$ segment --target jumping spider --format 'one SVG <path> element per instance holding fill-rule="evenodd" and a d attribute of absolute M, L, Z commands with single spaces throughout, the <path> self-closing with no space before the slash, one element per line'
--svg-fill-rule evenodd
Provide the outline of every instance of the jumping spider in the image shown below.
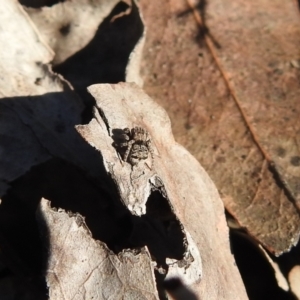
<path fill-rule="evenodd" d="M 127 161 L 133 166 L 138 164 L 141 160 L 146 160 L 148 157 L 150 152 L 152 160 L 152 165 L 153 161 L 153 149 L 151 145 L 151 142 L 149 134 L 146 130 L 140 127 L 135 127 L 130 130 L 129 128 L 126 128 L 122 131 L 124 132 L 123 137 L 123 142 L 120 143 L 120 147 L 127 147 L 123 159 L 125 162 Z"/>

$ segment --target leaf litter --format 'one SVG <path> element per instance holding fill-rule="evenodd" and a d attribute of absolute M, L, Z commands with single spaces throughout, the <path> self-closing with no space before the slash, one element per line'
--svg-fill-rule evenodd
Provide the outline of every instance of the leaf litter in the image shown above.
<path fill-rule="evenodd" d="M 64 236 L 63 225 L 72 228 L 91 243 L 96 243 L 86 231 L 80 229 L 87 225 L 95 239 L 103 240 L 117 254 L 110 254 L 117 260 L 124 255 L 132 261 L 136 260 L 134 250 L 124 250 L 147 246 L 151 252 L 142 257 L 149 266 L 147 275 L 136 274 L 133 279 L 138 281 L 143 291 L 137 291 L 135 284 L 133 289 L 120 289 L 121 297 L 157 298 L 157 288 L 161 299 L 166 297 L 160 283 L 167 276 L 180 276 L 204 299 L 231 299 L 233 290 L 246 300 L 245 290 L 229 249 L 228 234 L 221 201 L 213 184 L 204 171 L 186 150 L 174 142 L 168 118 L 165 112 L 141 91 L 128 85 L 115 85 L 122 94 L 128 94 L 127 100 L 140 97 L 147 100 L 142 103 L 152 111 L 152 119 L 147 121 L 157 126 L 165 124 L 165 132 L 152 130 L 151 135 L 155 137 L 158 160 L 156 170 L 150 168 L 150 174 L 138 169 L 133 172 L 126 165 L 121 172 L 121 179 L 111 170 L 112 165 L 107 163 L 107 155 L 120 163 L 116 150 L 108 143 L 100 149 L 95 148 L 97 140 L 91 143 L 89 135 L 81 138 L 74 128 L 83 129 L 82 118 L 89 118 L 84 112 L 97 102 L 82 91 L 91 83 L 123 80 L 127 77 L 139 83 L 139 64 L 143 42 L 143 28 L 137 7 L 133 2 L 131 11 L 125 4 L 124 15 L 119 6 L 114 15 L 103 18 L 110 11 L 107 7 L 96 16 L 90 9 L 91 16 L 99 18 L 90 25 L 91 32 L 96 33 L 90 42 L 92 35 L 64 51 L 60 46 L 73 44 L 68 39 L 79 39 L 80 30 L 74 32 L 68 18 L 63 20 L 58 13 L 57 23 L 46 36 L 47 26 L 37 21 L 47 11 L 51 14 L 59 5 L 70 13 L 72 7 L 62 4 L 38 11 L 26 9 L 32 16 L 35 26 L 17 2 L 6 1 L 2 9 L 2 22 L 6 22 L 14 11 L 15 19 L 22 22 L 22 28 L 12 21 L 1 37 L 7 48 L 2 58 L 5 76 L 1 86 L 3 111 L 5 107 L 10 114 L 2 122 L 10 124 L 9 139 L 16 141 L 4 150 L 8 168 L 3 174 L 2 202 L 0 212 L 2 245 L 7 245 L 3 254 L 7 259 L 3 268 L 13 271 L 13 294 L 24 293 L 37 299 L 46 299 L 47 295 L 43 291 L 48 289 L 52 298 L 59 299 L 78 292 L 78 298 L 90 293 L 102 300 L 103 295 L 91 289 L 88 283 L 100 282 L 103 288 L 104 280 L 100 281 L 88 267 L 79 270 L 76 257 L 78 248 L 77 237 L 66 242 L 69 232 Z M 97 39 L 101 38 L 101 26 L 117 32 L 124 20 L 128 23 L 127 30 L 131 35 L 130 42 L 121 48 L 122 55 L 110 61 L 101 72 L 85 77 L 83 70 L 88 73 L 93 65 L 93 59 L 85 66 L 80 59 L 89 53 L 91 58 L 97 56 Z M 105 85 L 97 88 L 109 89 L 104 93 L 104 102 L 93 110 L 99 112 L 89 123 L 98 122 L 95 131 L 102 129 L 102 141 L 113 141 L 104 122 L 114 123 L 113 111 L 102 113 L 116 93 Z M 144 111 L 140 105 L 140 98 L 130 104 L 133 113 L 140 106 L 139 116 L 123 110 L 124 127 L 136 123 L 137 118 L 146 119 L 148 109 Z M 38 210 L 38 219 L 48 222 L 47 230 L 34 220 L 34 214 L 42 197 L 50 199 L 54 206 L 65 209 L 71 212 L 53 211 L 45 201 L 41 202 L 43 214 Z M 53 58 L 55 63 L 59 63 L 55 69 L 65 75 L 74 85 L 75 89 L 59 75 L 52 72 L 48 64 Z M 63 253 L 58 247 L 66 248 L 70 260 L 62 260 L 60 266 L 55 266 L 55 262 Z M 197 224 L 198 216 L 195 211 L 207 212 L 202 220 L 203 226 Z M 189 164 L 192 173 L 183 172 L 179 163 Z M 172 177 L 170 172 L 174 160 L 179 176 Z M 98 61 L 103 62 L 109 57 L 110 51 L 105 50 Z M 77 59 L 83 67 L 72 71 L 71 67 Z M 128 20 L 131 16 L 136 31 L 132 39 L 132 28 Z M 80 276 L 84 286 L 73 288 Z M 205 259 L 204 271 L 206 275 L 203 279 L 201 261 Z M 142 271 L 136 264 L 130 273 Z M 148 292 L 143 289 L 145 282 L 149 282 Z M 74 224 L 74 213 L 79 213 L 86 217 L 86 222 L 80 215 L 76 215 Z M 62 222 L 62 226 L 56 227 L 53 221 Z M 156 274 L 156 285 L 154 289 L 153 270 Z M 167 139 L 172 146 L 164 148 Z M 75 24 L 78 16 L 73 8 Z M 129 182 L 135 183 L 135 188 L 131 189 Z M 14 152 L 20 144 L 22 151 Z M 43 241 L 39 237 L 39 229 L 43 236 Z M 100 256 L 108 255 L 108 251 L 104 251 Z M 52 270 L 60 277 L 55 279 Z M 46 273 L 46 284 L 44 280 L 44 269 Z M 126 205 L 133 200 L 133 206 Z M 90 277 L 84 277 L 88 270 Z M 5 287 L 1 281 L 0 290 Z M 52 51 L 45 41 L 56 51 Z M 81 247 L 87 252 L 89 247 Z M 124 196 L 127 187 L 128 197 Z M 111 69 L 111 74 L 104 72 Z M 120 38 L 119 45 L 124 41 Z"/>
<path fill-rule="evenodd" d="M 124 64 L 112 60 L 99 73 L 89 74 L 98 52 L 88 50 L 97 40 L 92 37 L 107 20 L 113 20 L 112 24 L 120 24 L 131 15 L 139 15 L 136 6 L 124 13 L 117 12 L 117 19 L 112 16 L 102 22 L 113 6 L 111 2 L 98 16 L 99 20 L 90 20 L 94 24 L 85 39 L 78 41 L 80 30 L 74 32 L 72 26 L 62 24 L 65 20 L 58 17 L 58 23 L 52 27 L 53 36 L 45 34 L 48 28 L 38 25 L 44 38 L 56 50 L 54 63 L 59 63 L 56 69 L 69 79 L 90 111 L 95 102 L 83 90 L 90 84 L 100 82 L 117 82 L 126 78 L 141 84 L 144 79 L 146 91 L 167 110 L 171 118 L 176 117 L 172 124 L 176 139 L 190 150 L 198 159 L 216 183 L 226 207 L 246 229 L 266 247 L 277 255 L 290 249 L 298 240 L 298 211 L 291 202 L 297 198 L 298 158 L 296 135 L 293 143 L 285 140 L 287 128 L 295 129 L 292 116 L 281 118 L 268 102 L 256 107 L 251 99 L 264 97 L 278 102 L 284 116 L 288 107 L 295 114 L 293 104 L 281 105 L 276 94 L 285 100 L 296 97 L 298 56 L 291 50 L 287 62 L 270 61 L 268 65 L 271 81 L 270 85 L 275 87 L 272 95 L 266 87 L 266 95 L 260 96 L 259 84 L 266 80 L 265 73 L 255 73 L 265 60 L 275 57 L 270 55 L 255 63 L 251 61 L 253 53 L 265 51 L 254 47 L 260 42 L 249 45 L 243 49 L 247 54 L 246 59 L 239 55 L 239 51 L 228 46 L 228 38 L 225 24 L 230 24 L 228 19 L 221 22 L 224 8 L 218 3 L 202 1 L 198 6 L 204 24 L 200 31 L 190 13 L 195 9 L 188 8 L 185 2 L 174 1 L 150 6 L 141 1 L 139 5 L 147 27 L 146 44 L 144 49 L 143 78 L 138 77 L 141 52 L 143 46 L 142 27 L 139 25 L 134 39 L 122 57 Z M 16 111 L 21 122 L 18 129 L 10 129 L 23 133 L 25 123 L 32 137 L 31 147 L 35 147 L 36 138 L 42 146 L 37 152 L 38 159 L 34 159 L 37 165 L 53 157 L 58 157 L 77 166 L 90 176 L 106 179 L 98 152 L 88 147 L 71 128 L 80 123 L 83 107 L 81 100 L 72 92 L 72 88 L 58 76 L 51 73 L 46 64 L 55 54 L 42 42 L 49 54 L 42 64 L 37 64 L 37 73 L 26 77 L 37 85 L 55 82 L 59 85 L 53 92 L 64 92 L 64 96 L 53 94 L 49 102 L 31 99 L 27 101 L 27 84 L 20 85 L 26 90 L 19 89 L 19 96 L 26 95 L 26 99 L 16 99 Z M 225 296 L 226 292 L 222 290 L 221 275 L 208 270 L 213 264 L 207 248 L 196 242 L 202 258 L 206 263 L 202 267 L 209 278 L 202 278 L 199 293 L 203 296 L 203 290 L 209 291 L 209 299 Z M 280 12 L 278 3 L 272 13 L 266 15 L 263 7 L 253 3 L 253 15 L 249 14 L 250 5 L 240 12 L 236 3 L 236 12 L 230 11 L 224 16 L 232 16 L 236 28 L 239 14 L 251 15 L 254 21 L 259 10 L 262 22 Z M 22 167 L 3 180 L 3 195 L 11 181 L 23 174 L 33 165 L 30 159 L 26 168 L 21 160 L 17 163 Z M 295 35 L 297 21 L 295 11 L 292 25 L 277 27 L 271 22 L 269 28 L 264 27 L 265 39 L 273 33 L 274 28 L 285 28 Z M 279 120 L 279 131 L 273 132 L 274 125 L 271 121 L 265 127 L 266 111 Z M 65 110 L 64 119 L 71 106 L 70 120 L 61 122 L 59 113 L 53 114 L 52 107 Z M 211 49 L 200 48 L 193 40 L 196 36 L 204 38 Z M 211 278 L 219 277 L 220 288 L 213 295 Z M 180 221 L 185 223 L 185 218 L 180 211 L 181 204 L 176 202 L 174 206 Z M 260 24 L 251 21 L 242 28 L 259 28 Z M 40 125 L 50 117 L 50 127 L 42 130 Z M 118 68 L 109 80 L 110 63 Z M 40 12 L 27 9 L 36 21 Z M 285 7 L 286 17 L 291 11 L 291 0 Z M 90 65 L 80 62 L 88 53 Z M 295 43 L 284 40 L 290 49 L 295 49 Z M 249 41 L 258 41 L 247 31 L 242 37 L 249 35 Z M 144 195 L 140 212 L 148 205 Z M 108 52 L 104 52 L 104 56 L 97 60 L 102 65 Z M 13 144 L 7 153 L 12 153 L 18 148 Z M 74 153 L 90 153 L 83 158 Z M 82 15 L 78 14 L 74 19 L 74 25 Z M 33 94 L 39 95 L 44 92 L 33 90 Z M 165 15 L 159 18 L 157 8 Z M 59 137 L 58 133 L 66 129 L 66 133 Z M 283 34 L 279 32 L 276 37 L 279 41 Z M 129 60 L 134 63 L 125 70 Z M 236 41 L 229 46 L 241 46 Z M 154 16 L 154 21 L 148 21 L 149 16 Z M 203 98 L 211 99 L 204 105 Z M 218 262 L 229 260 L 219 257 Z M 271 39 L 268 46 L 277 42 Z M 154 25 L 165 30 L 155 30 Z M 10 121 L 16 115 L 8 115 Z M 135 54 L 128 57 L 134 48 Z M 256 82 L 251 81 L 253 77 L 258 78 Z M 81 47 L 87 50 L 81 54 Z M 23 141 L 20 133 L 17 139 Z M 210 246 L 215 247 L 216 239 Z M 28 114 L 29 108 L 35 112 Z M 10 85 L 4 84 L 2 90 Z M 199 236 L 193 232 L 193 238 Z M 264 134 L 262 128 L 268 129 Z M 64 48 L 67 43 L 70 49 Z M 244 293 L 240 288 L 240 296 Z M 20 75 L 19 80 L 25 80 Z M 187 227 L 192 225 L 187 221 Z"/>

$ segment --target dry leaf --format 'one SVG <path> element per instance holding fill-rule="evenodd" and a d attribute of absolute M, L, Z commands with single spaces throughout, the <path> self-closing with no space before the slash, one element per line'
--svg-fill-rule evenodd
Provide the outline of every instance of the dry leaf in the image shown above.
<path fill-rule="evenodd" d="M 44 41 L 54 50 L 55 54 L 53 61 L 54 65 L 61 63 L 87 45 L 93 38 L 99 26 L 105 18 L 109 15 L 112 10 L 120 0 L 97 1 L 85 0 L 80 1 L 72 1 L 60 2 L 50 7 L 44 7 L 37 9 L 29 8 L 25 8 L 25 10 L 29 15 L 41 34 Z"/>
<path fill-rule="evenodd" d="M 94 240 L 85 224 L 84 218 L 78 214 L 71 216 L 61 209 L 57 211 L 51 209 L 49 201 L 42 199 L 37 215 L 41 226 L 41 230 L 46 245 L 49 245 L 49 254 L 46 278 L 49 289 L 49 293 L 50 299 L 56 300 L 71 299 L 145 299 L 159 299 L 156 289 L 156 285 L 154 275 L 154 270 L 148 250 L 144 248 L 135 253 L 131 250 L 121 252 L 117 255 L 113 254 L 103 243 Z"/>
<path fill-rule="evenodd" d="M 6 29 L 0 33 L 0 44 L 5 44 L 6 48 L 1 57 L 1 72 L 3 79 L 0 83 L 0 92 L 2 96 L 0 105 L 2 113 L 1 122 L 3 147 L 2 152 L 2 170 L 1 179 L 3 187 L 2 196 L 8 183 L 22 175 L 33 166 L 53 157 L 59 157 L 71 162 L 96 176 L 101 176 L 101 163 L 97 155 L 80 137 L 74 129 L 75 124 L 81 123 L 81 114 L 83 110 L 83 103 L 60 76 L 53 74 L 45 64 L 51 59 L 52 53 L 45 45 L 40 42 L 39 37 L 30 24 L 26 15 L 18 4 L 11 1 L 5 1 L 2 6 L 2 15 L 1 19 Z M 17 22 L 11 22 L 10 18 L 13 13 Z"/>
<path fill-rule="evenodd" d="M 283 186 L 288 179 L 284 178 L 280 183 L 273 171 L 271 161 L 252 136 L 254 125 L 250 128 L 245 115 L 251 120 L 257 119 L 255 114 L 263 104 L 257 90 L 268 92 L 263 84 L 268 78 L 264 56 L 260 57 L 261 50 L 254 47 L 263 47 L 259 41 L 261 28 L 264 28 L 264 34 L 273 38 L 265 47 L 271 48 L 278 33 L 275 26 L 269 27 L 276 21 L 268 21 L 280 19 L 285 22 L 280 28 L 295 28 L 294 35 L 299 29 L 299 21 L 291 0 L 283 4 L 290 7 L 279 11 L 282 4 L 264 3 L 265 7 L 259 2 L 255 3 L 234 2 L 226 4 L 217 1 L 199 2 L 193 11 L 192 2 L 173 0 L 166 2 L 154 2 L 140 1 L 140 8 L 145 20 L 147 31 L 142 72 L 146 92 L 165 108 L 169 114 L 176 139 L 195 155 L 216 183 L 226 207 L 250 233 L 271 251 L 278 255 L 288 250 L 299 241 L 299 214 L 293 203 L 288 199 L 287 192 Z M 270 141 L 277 137 L 268 133 L 275 127 L 275 119 L 263 109 L 259 114 L 260 122 L 265 121 L 259 126 L 268 129 L 256 128 L 255 134 L 264 132 L 272 145 L 278 148 L 278 144 Z M 293 49 L 287 57 L 295 59 L 296 43 L 297 37 L 285 35 Z M 236 92 L 244 103 L 242 109 L 248 105 L 248 110 L 244 113 L 231 94 Z M 293 24 L 287 22 L 289 11 L 292 15 Z M 263 77 L 257 77 L 251 70 L 257 70 Z M 273 5 L 279 9 L 271 12 L 268 7 Z M 274 51 L 266 54 L 271 62 Z M 251 22 L 256 15 L 260 16 L 257 21 Z M 202 20 L 202 29 L 196 23 Z M 283 133 L 286 126 L 280 125 Z M 247 14 L 251 7 L 253 14 Z M 274 12 L 281 14 L 274 18 Z M 291 152 L 290 157 L 298 154 Z M 294 74 L 299 70 L 290 70 Z M 228 83 L 233 88 L 228 90 Z M 283 117 L 288 114 L 282 111 Z M 264 21 L 261 25 L 258 20 Z"/>
<path fill-rule="evenodd" d="M 298 7 L 296 1 L 289 0 L 283 3 L 277 0 L 262 3 L 257 1 L 245 6 L 243 1 L 235 1 L 234 7 L 224 6 L 217 1 L 210 1 L 208 8 L 208 25 L 213 35 L 223 47 L 216 53 L 225 72 L 230 75 L 230 81 L 236 98 L 245 116 L 245 120 L 266 160 L 273 165 L 280 176 L 281 181 L 287 192 L 292 196 L 299 208 L 300 194 L 299 180 L 300 176 L 300 162 L 299 141 L 300 126 L 298 120 L 299 111 L 298 104 L 300 89 L 298 79 L 300 75 L 299 64 L 300 24 Z M 228 30 L 234 26 L 240 30 L 237 31 Z"/>
<path fill-rule="evenodd" d="M 71 82 L 75 89 L 83 99 L 87 101 L 87 105 L 91 105 L 90 98 L 86 94 L 86 88 L 90 85 L 97 83 L 116 83 L 125 80 L 128 62 L 134 51 L 142 35 L 144 30 L 140 15 L 135 3 L 130 6 L 121 0 L 114 8 L 106 18 L 101 23 L 92 39 L 87 45 L 63 62 L 55 66 L 54 70 L 62 75 Z M 130 73 L 134 72 L 132 67 Z"/>
<path fill-rule="evenodd" d="M 145 237 L 145 241 L 149 241 L 149 251 L 158 263 L 173 275 L 180 275 L 185 282 L 193 284 L 193 288 L 202 299 L 236 299 L 237 295 L 239 299 L 247 298 L 241 281 L 228 246 L 228 230 L 226 225 L 222 206 L 215 188 L 208 176 L 192 156 L 182 147 L 175 142 L 172 136 L 170 122 L 166 113 L 139 88 L 135 84 L 123 84 L 114 85 L 95 85 L 88 88 L 90 92 L 96 100 L 95 117 L 88 125 L 77 126 L 77 129 L 90 144 L 101 152 L 106 170 L 112 177 L 117 184 L 122 201 L 133 214 L 140 215 L 139 219 L 148 218 L 164 238 L 155 237 L 145 225 L 142 233 Z M 117 151 L 118 137 L 125 132 L 121 131 L 126 127 L 133 128 L 139 125 L 149 133 L 154 153 L 152 158 L 150 154 L 136 165 L 123 161 L 122 153 Z M 138 220 L 132 235 L 132 242 L 141 229 Z M 198 249 L 203 263 L 201 267 Z M 173 259 L 168 259 L 169 254 L 174 255 Z M 203 268 L 203 277 L 199 283 L 201 273 Z M 161 210 L 166 206 L 171 208 L 167 210 Z M 166 232 L 166 224 L 171 227 Z M 175 246 L 170 247 L 172 239 Z M 154 245 L 159 241 L 160 247 Z M 164 259 L 168 266 L 164 266 Z M 158 271 L 165 272 L 159 268 Z"/>
<path fill-rule="evenodd" d="M 300 299 L 300 290 L 299 286 L 300 276 L 300 266 L 298 265 L 297 265 L 290 271 L 288 275 L 289 283 L 291 287 L 291 290 L 293 293 L 297 298 L 298 299 Z"/>
<path fill-rule="evenodd" d="M 40 41 L 37 34 L 30 24 L 30 20 L 16 1 L 2 1 L 0 9 L 0 16 L 1 28 L 6 28 L 0 31 L 0 44 L 5 46 L 5 50 L 0 53 L 0 71 L 2 76 L 0 81 L 1 109 L 1 161 L 1 187 L 0 196 L 4 194 L 8 186 L 7 183 L 10 182 L 26 172 L 34 165 L 42 162 L 50 158 L 46 150 L 38 143 L 36 143 L 36 137 L 30 129 L 19 116 L 14 109 L 14 104 L 11 98 L 24 95 L 40 95 L 47 91 L 52 92 L 62 91 L 65 84 L 58 79 L 52 80 L 53 76 L 50 72 L 45 64 L 51 60 L 53 55 L 50 49 Z M 12 23 L 11 16 L 13 15 L 16 21 Z"/>

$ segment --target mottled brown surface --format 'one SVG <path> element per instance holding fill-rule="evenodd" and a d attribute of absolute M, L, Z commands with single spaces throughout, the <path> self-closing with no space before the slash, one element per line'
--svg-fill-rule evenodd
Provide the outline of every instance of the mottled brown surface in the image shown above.
<path fill-rule="evenodd" d="M 221 58 L 222 74 L 200 31 L 191 9 L 186 1 L 174 0 L 173 1 L 149 3 L 145 1 L 140 1 L 140 8 L 144 17 L 147 33 L 142 70 L 145 90 L 166 109 L 171 118 L 172 126 L 176 140 L 187 147 L 206 169 L 216 184 L 227 208 L 250 233 L 257 238 L 269 249 L 278 254 L 289 249 L 298 240 L 300 219 L 297 211 L 286 195 L 286 191 L 282 187 L 283 180 L 276 180 L 270 169 L 270 160 L 259 147 L 263 147 L 276 163 L 275 158 L 265 145 L 278 150 L 281 144 L 281 156 L 289 157 L 293 156 L 294 165 L 283 165 L 283 159 L 279 167 L 290 176 L 296 172 L 298 163 L 296 150 L 291 154 L 284 154 L 297 147 L 291 145 L 283 145 L 276 136 L 281 132 L 280 137 L 292 141 L 292 137 L 287 138 L 291 130 L 296 137 L 296 130 L 286 126 L 285 116 L 296 129 L 297 119 L 290 116 L 296 108 L 295 102 L 280 104 L 277 99 L 281 93 L 270 77 L 271 62 L 276 62 L 273 68 L 284 60 L 289 61 L 297 59 L 297 37 L 296 25 L 300 29 L 297 13 L 292 1 L 274 3 L 274 9 L 268 11 L 274 1 L 250 3 L 225 1 L 209 1 L 206 12 L 209 33 L 206 37 L 217 56 Z M 288 72 L 278 76 L 289 76 L 290 89 L 285 88 L 286 93 L 297 95 L 296 68 L 288 64 Z M 240 110 L 227 85 L 228 81 L 242 102 L 252 126 L 250 127 Z M 253 138 L 252 131 L 261 138 L 258 146 Z M 279 27 L 289 31 L 285 34 L 277 31 Z M 279 42 L 289 46 L 292 50 L 287 50 Z M 280 24 L 275 25 L 277 18 L 281 18 Z M 281 80 L 281 90 L 286 86 Z M 270 100 L 265 101 L 267 93 Z M 278 102 L 277 107 L 271 104 Z"/>
<path fill-rule="evenodd" d="M 224 70 L 230 75 L 231 83 L 251 128 L 256 136 L 259 144 L 269 161 L 273 161 L 284 185 L 295 200 L 298 208 L 300 199 L 300 160 L 299 141 L 300 125 L 299 118 L 300 72 L 299 68 L 300 24 L 298 8 L 296 1 L 255 1 L 250 5 L 245 5 L 243 1 L 235 1 L 234 5 L 228 5 L 229 1 L 211 1 L 209 5 L 209 27 L 216 38 L 224 46 L 217 54 Z"/>

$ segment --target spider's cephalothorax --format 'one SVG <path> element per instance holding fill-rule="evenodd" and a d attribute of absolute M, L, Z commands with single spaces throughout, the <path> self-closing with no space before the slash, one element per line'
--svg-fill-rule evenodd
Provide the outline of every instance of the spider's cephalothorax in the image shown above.
<path fill-rule="evenodd" d="M 130 130 L 129 128 L 125 128 L 124 130 L 125 138 L 126 141 L 122 143 L 121 147 L 127 147 L 126 151 L 124 155 L 124 161 L 128 161 L 131 165 L 136 165 L 142 160 L 146 160 L 148 157 L 150 152 L 151 156 L 151 157 L 153 161 L 153 151 L 151 146 L 151 142 L 149 134 L 147 131 L 140 127 L 135 127 Z"/>

